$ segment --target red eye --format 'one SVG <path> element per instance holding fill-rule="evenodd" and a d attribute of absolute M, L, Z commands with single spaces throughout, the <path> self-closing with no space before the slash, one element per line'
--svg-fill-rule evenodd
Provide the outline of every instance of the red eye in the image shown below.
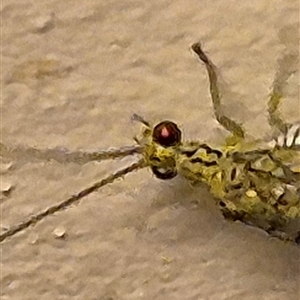
<path fill-rule="evenodd" d="M 156 125 L 153 131 L 153 141 L 159 144 L 164 147 L 174 146 L 175 145 L 180 143 L 181 141 L 181 132 L 175 123 L 174 123 L 170 121 L 164 121 Z"/>

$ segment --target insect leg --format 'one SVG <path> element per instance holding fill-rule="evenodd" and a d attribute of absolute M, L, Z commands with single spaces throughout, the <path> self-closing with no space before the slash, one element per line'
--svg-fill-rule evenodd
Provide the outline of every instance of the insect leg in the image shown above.
<path fill-rule="evenodd" d="M 269 98 L 268 105 L 269 123 L 271 127 L 280 131 L 281 133 L 286 134 L 288 130 L 289 125 L 282 119 L 279 112 L 279 108 L 283 95 L 284 89 L 287 85 L 287 81 L 292 74 L 295 73 L 299 60 L 298 56 L 292 53 L 288 53 L 283 56 L 278 62 L 279 67 L 274 79 L 271 93 Z"/>
<path fill-rule="evenodd" d="M 143 158 L 137 162 L 131 165 L 130 166 L 120 170 L 97 182 L 91 186 L 81 191 L 77 194 L 72 196 L 66 200 L 65 200 L 60 203 L 54 205 L 47 208 L 43 211 L 18 224 L 13 226 L 9 229 L 0 235 L 0 242 L 2 242 L 7 238 L 14 235 L 19 232 L 24 230 L 27 228 L 36 224 L 48 216 L 65 209 L 79 201 L 83 198 L 92 193 L 96 191 L 100 188 L 133 171 L 141 168 L 145 167 L 145 164 Z"/>
<path fill-rule="evenodd" d="M 218 79 L 216 69 L 213 63 L 203 51 L 200 43 L 196 43 L 191 46 L 193 51 L 197 54 L 199 58 L 205 65 L 208 73 L 210 85 L 210 91 L 214 109 L 215 116 L 217 120 L 225 129 L 229 131 L 235 136 L 242 138 L 245 136 L 244 130 L 241 126 L 231 119 L 223 114 L 221 106 L 221 97 L 218 85 Z"/>

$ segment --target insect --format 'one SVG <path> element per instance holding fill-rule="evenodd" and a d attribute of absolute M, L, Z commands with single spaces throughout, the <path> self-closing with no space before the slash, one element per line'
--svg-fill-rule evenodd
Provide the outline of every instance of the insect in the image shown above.
<path fill-rule="evenodd" d="M 56 149 L 42 151 L 34 148 L 29 148 L 21 155 L 28 155 L 42 160 L 46 155 L 60 162 L 72 161 L 80 164 L 107 159 L 121 158 L 130 155 L 142 156 L 137 162 L 107 177 L 66 200 L 54 205 L 1 233 L 0 242 L 31 226 L 48 216 L 62 210 L 105 185 L 111 183 L 116 179 L 140 168 L 149 167 L 157 178 L 164 180 L 169 180 L 180 174 L 193 184 L 204 184 L 208 186 L 224 217 L 229 220 L 238 220 L 250 225 L 258 227 L 278 238 L 300 244 L 300 125 L 285 123 L 279 113 L 279 105 L 283 95 L 283 89 L 292 73 L 280 69 L 275 78 L 272 91 L 268 102 L 269 124 L 278 133 L 274 140 L 274 144 L 261 146 L 258 141 L 250 142 L 245 139 L 246 133 L 243 127 L 227 116 L 223 114 L 221 107 L 221 99 L 216 68 L 210 59 L 204 52 L 200 43 L 196 43 L 191 46 L 193 51 L 204 64 L 209 77 L 210 91 L 215 116 L 217 120 L 230 134 L 223 145 L 217 148 L 212 148 L 206 143 L 195 141 L 183 142 L 181 131 L 175 123 L 170 121 L 164 121 L 154 126 L 140 116 L 134 114 L 133 119 L 142 123 L 142 131 L 140 136 L 134 138 L 137 145 L 113 150 L 101 151 L 93 153 L 79 152 L 69 152 Z M 1 154 L 18 155 L 20 149 L 10 149 L 1 143 Z"/>

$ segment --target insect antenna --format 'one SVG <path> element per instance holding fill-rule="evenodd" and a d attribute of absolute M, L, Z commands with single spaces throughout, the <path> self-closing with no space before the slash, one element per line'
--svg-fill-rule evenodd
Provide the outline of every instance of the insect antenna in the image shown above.
<path fill-rule="evenodd" d="M 11 159 L 16 159 L 19 163 L 23 162 L 24 163 L 33 162 L 37 160 L 47 161 L 52 160 L 62 164 L 69 163 L 75 163 L 81 165 L 88 163 L 92 161 L 99 161 L 103 160 L 120 158 L 125 157 L 131 155 L 138 154 L 142 152 L 142 147 L 137 145 L 133 146 L 122 147 L 117 149 L 113 149 L 103 150 L 92 152 L 76 151 L 72 152 L 68 150 L 63 148 L 45 149 L 37 149 L 33 147 L 26 147 L 19 146 L 14 148 L 10 148 L 0 142 L 0 156 Z"/>
<path fill-rule="evenodd" d="M 139 115 L 134 113 L 131 118 L 132 121 L 140 122 L 141 123 L 145 125 L 145 126 L 150 128 L 151 127 L 149 122 L 145 120 L 142 116 Z"/>
<path fill-rule="evenodd" d="M 139 161 L 110 175 L 103 179 L 95 183 L 91 186 L 85 189 L 65 200 L 60 203 L 54 205 L 47 208 L 43 211 L 18 224 L 13 226 L 6 231 L 0 235 L 0 242 L 4 241 L 7 237 L 13 236 L 17 233 L 22 231 L 31 226 L 33 226 L 48 216 L 65 209 L 79 201 L 83 198 L 92 193 L 96 191 L 100 188 L 131 172 L 142 168 L 146 166 L 144 160 L 140 159 Z"/>

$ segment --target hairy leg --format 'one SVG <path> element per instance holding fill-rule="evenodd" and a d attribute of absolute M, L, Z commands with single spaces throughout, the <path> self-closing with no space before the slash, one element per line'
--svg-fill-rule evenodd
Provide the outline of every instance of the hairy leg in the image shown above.
<path fill-rule="evenodd" d="M 273 82 L 272 89 L 269 99 L 268 103 L 269 123 L 271 127 L 278 131 L 278 130 L 285 135 L 290 127 L 288 123 L 283 120 L 280 115 L 279 109 L 281 101 L 284 95 L 284 89 L 290 76 L 296 71 L 299 61 L 298 55 L 291 53 L 286 53 L 278 62 L 278 70 L 276 74 Z"/>
<path fill-rule="evenodd" d="M 227 116 L 223 114 L 221 106 L 221 98 L 219 89 L 218 84 L 218 79 L 215 67 L 212 62 L 204 52 L 202 48 L 200 43 L 196 43 L 192 45 L 192 50 L 197 54 L 199 58 L 205 65 L 208 73 L 210 85 L 210 91 L 214 109 L 215 116 L 217 120 L 224 128 L 232 133 L 235 137 L 243 138 L 245 135 L 244 129 L 238 124 Z"/>

